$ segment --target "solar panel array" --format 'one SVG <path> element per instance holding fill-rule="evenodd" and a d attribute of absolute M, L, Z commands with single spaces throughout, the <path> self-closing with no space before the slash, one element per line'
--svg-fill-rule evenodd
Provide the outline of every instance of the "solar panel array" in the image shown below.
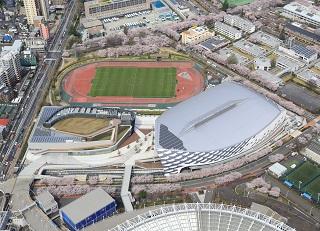
<path fill-rule="evenodd" d="M 316 51 L 310 49 L 300 44 L 295 43 L 295 44 L 292 45 L 291 48 L 294 52 L 305 57 L 309 58 L 316 54 Z"/>
<path fill-rule="evenodd" d="M 168 206 L 141 214 L 125 222 L 110 230 L 109 231 L 172 231 L 232 231 L 236 230 L 243 231 L 294 231 L 294 229 L 279 221 L 260 213 L 251 210 L 229 205 L 211 204 L 200 204 L 185 204 Z"/>

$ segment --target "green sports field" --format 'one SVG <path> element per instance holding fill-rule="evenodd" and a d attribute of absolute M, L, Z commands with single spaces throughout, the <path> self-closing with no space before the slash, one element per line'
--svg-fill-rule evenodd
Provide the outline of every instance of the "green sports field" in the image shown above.
<path fill-rule="evenodd" d="M 320 193 L 320 176 L 319 176 L 304 188 L 303 191 L 307 192 L 307 193 L 311 194 L 311 195 L 315 201 L 316 200 L 318 199 L 318 193 Z"/>
<path fill-rule="evenodd" d="M 301 190 L 303 186 L 320 174 L 320 168 L 319 168 L 311 163 L 312 162 L 307 161 L 285 177 L 285 179 L 291 181 L 289 182 L 293 183 L 296 188 L 299 188 L 299 181 L 301 181 Z"/>
<path fill-rule="evenodd" d="M 227 0 L 228 3 L 230 7 L 238 6 L 248 4 L 254 1 L 252 0 Z M 225 0 L 221 1 L 224 2 L 224 1 Z"/>
<path fill-rule="evenodd" d="M 176 80 L 176 68 L 145 68 L 123 67 L 98 67 L 89 93 L 89 96 L 95 97 L 96 96 L 128 96 L 138 98 L 169 98 L 175 96 Z"/>

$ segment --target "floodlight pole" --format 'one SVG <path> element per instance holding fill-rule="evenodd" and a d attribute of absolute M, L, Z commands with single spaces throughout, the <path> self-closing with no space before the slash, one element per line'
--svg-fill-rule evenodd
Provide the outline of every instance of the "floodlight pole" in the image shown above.
<path fill-rule="evenodd" d="M 300 189 L 300 188 L 302 181 L 299 181 L 299 191 Z"/>

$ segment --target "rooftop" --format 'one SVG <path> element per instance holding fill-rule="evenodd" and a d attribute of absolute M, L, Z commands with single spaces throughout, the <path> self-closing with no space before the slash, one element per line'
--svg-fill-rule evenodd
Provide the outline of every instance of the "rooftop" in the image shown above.
<path fill-rule="evenodd" d="M 108 193 L 107 193 L 101 188 L 97 188 L 74 201 L 60 209 L 63 212 L 72 220 L 75 224 L 79 222 L 93 214 L 107 205 L 115 201 L 114 200 Z"/>
<path fill-rule="evenodd" d="M 163 113 L 156 121 L 156 143 L 158 149 L 167 148 L 167 144 L 160 144 L 161 136 L 162 132 L 177 141 L 177 149 L 192 151 L 209 151 L 218 150 L 232 146 L 244 141 L 252 137 L 257 134 L 267 126 L 280 114 L 281 110 L 274 102 L 248 88 L 236 83 L 230 82 L 225 82 L 197 95 L 179 104 Z"/>
<path fill-rule="evenodd" d="M 259 46 L 255 44 L 245 40 L 241 40 L 236 42 L 232 45 L 237 48 L 243 52 L 251 55 L 255 57 L 259 57 L 264 55 L 266 51 Z"/>
<path fill-rule="evenodd" d="M 297 24 L 287 23 L 286 26 L 286 28 L 293 32 L 303 35 L 307 37 L 316 41 L 320 42 L 320 35 L 315 33 L 311 31 L 298 26 Z"/>
<path fill-rule="evenodd" d="M 46 209 L 53 207 L 51 206 L 58 203 L 54 200 L 54 197 L 49 193 L 51 192 L 45 191 L 41 193 L 37 196 L 36 195 L 36 199 L 41 206 Z"/>
<path fill-rule="evenodd" d="M 270 47 L 273 48 L 280 46 L 281 40 L 277 38 L 262 31 L 258 31 L 251 35 L 250 34 L 250 39 L 257 41 L 257 42 Z"/>
<path fill-rule="evenodd" d="M 215 21 L 215 27 L 218 27 L 216 26 L 223 28 L 225 30 L 229 31 L 229 32 L 234 34 L 241 33 L 241 31 L 227 24 L 217 21 L 216 23 Z"/>
<path fill-rule="evenodd" d="M 316 53 L 317 55 L 317 52 L 311 49 L 310 49 L 303 45 L 301 44 L 295 43 L 291 46 L 291 50 L 292 50 L 297 54 L 301 55 L 307 58 L 309 58 L 315 55 Z"/>
<path fill-rule="evenodd" d="M 312 20 L 320 23 L 320 12 L 315 9 L 312 7 L 308 7 L 296 2 L 293 2 L 288 4 L 283 7 L 284 9 L 295 13 L 301 16 Z"/>

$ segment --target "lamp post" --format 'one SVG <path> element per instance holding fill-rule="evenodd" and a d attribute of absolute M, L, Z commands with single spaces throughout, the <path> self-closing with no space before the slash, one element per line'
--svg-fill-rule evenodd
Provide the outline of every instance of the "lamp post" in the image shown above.
<path fill-rule="evenodd" d="M 302 181 L 299 181 L 299 192 L 300 190 L 300 186 L 301 188 Z"/>
<path fill-rule="evenodd" d="M 317 200 L 319 204 L 320 193 L 316 194 L 318 195 L 318 196 Z"/>

